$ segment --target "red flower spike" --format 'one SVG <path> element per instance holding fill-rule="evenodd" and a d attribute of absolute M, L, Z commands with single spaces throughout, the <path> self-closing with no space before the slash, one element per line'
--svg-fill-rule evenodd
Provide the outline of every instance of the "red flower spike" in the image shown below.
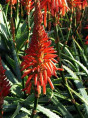
<path fill-rule="evenodd" d="M 49 40 L 48 36 L 44 29 L 42 25 L 41 25 L 43 20 L 42 17 L 41 8 L 40 10 L 40 5 L 39 1 L 35 3 L 34 21 L 34 26 L 32 38 L 29 44 L 29 48 L 25 51 L 26 55 L 24 56 L 23 57 L 23 62 L 21 64 L 22 70 L 21 68 L 22 72 L 24 69 L 24 73 L 22 77 L 22 78 L 26 76 L 27 75 L 28 75 L 28 79 L 25 86 L 26 89 L 23 89 L 27 91 L 27 93 L 30 93 L 29 90 L 30 83 L 32 83 L 37 90 L 38 96 L 41 92 L 41 88 L 43 88 L 43 94 L 46 94 L 46 89 L 47 83 L 49 83 L 52 90 L 54 89 L 53 83 L 51 82 L 50 77 L 53 75 L 57 76 L 56 74 L 56 70 L 60 70 L 55 66 L 55 63 L 59 63 L 53 58 L 57 57 L 56 52 L 53 47 L 54 46 L 50 46 L 51 44 L 51 40 Z"/>
<path fill-rule="evenodd" d="M 2 109 L 3 101 L 4 101 L 4 97 L 6 97 L 10 91 L 10 87 L 9 82 L 8 82 L 6 77 L 5 74 L 5 70 L 2 65 L 1 60 L 1 56 L 0 59 L 0 109 Z"/>

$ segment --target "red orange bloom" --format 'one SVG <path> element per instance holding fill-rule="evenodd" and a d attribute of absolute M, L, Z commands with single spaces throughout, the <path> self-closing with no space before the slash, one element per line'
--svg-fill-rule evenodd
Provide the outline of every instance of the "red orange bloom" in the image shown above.
<path fill-rule="evenodd" d="M 69 7 L 77 7 L 81 10 L 82 9 L 86 9 L 84 8 L 88 6 L 87 0 L 67 0 L 69 5 Z"/>
<path fill-rule="evenodd" d="M 27 55 L 25 56 L 23 56 L 23 60 L 24 60 L 21 64 L 22 70 L 21 68 L 22 72 L 24 69 L 24 73 L 22 77 L 23 78 L 28 75 L 28 79 L 27 79 L 25 87 L 26 93 L 30 94 L 31 88 L 33 83 L 35 87 L 36 86 L 38 94 L 42 93 L 41 92 L 41 86 L 43 89 L 43 94 L 46 94 L 46 87 L 47 83 L 49 83 L 51 87 L 51 89 L 54 89 L 53 83 L 51 82 L 50 77 L 53 75 L 57 76 L 56 75 L 56 70 L 60 70 L 55 66 L 55 63 L 59 63 L 53 58 L 57 57 L 56 52 L 53 47 L 54 46 L 50 46 L 51 44 L 51 40 L 49 40 L 49 39 L 46 32 L 45 31 L 42 25 L 41 26 L 42 20 L 42 15 L 39 2 L 35 3 L 34 22 L 34 26 L 32 38 L 30 44 L 29 43 L 29 48 L 25 51 Z"/>
<path fill-rule="evenodd" d="M 21 0 L 21 4 L 24 6 L 27 13 L 28 15 L 30 12 L 30 10 L 34 7 L 32 6 L 33 4 L 32 0 Z"/>
<path fill-rule="evenodd" d="M 55 16 L 55 14 L 62 13 L 60 14 L 65 15 L 65 12 L 67 12 L 69 8 L 68 7 L 66 0 L 41 0 L 41 8 L 45 8 L 45 13 L 47 9 L 51 12 L 52 16 Z M 48 5 L 48 9 L 47 7 Z"/>
<path fill-rule="evenodd" d="M 69 7 L 72 11 L 73 13 L 74 9 L 76 12 L 76 23 L 79 24 L 80 23 L 80 19 L 82 14 L 81 10 L 84 9 L 86 9 L 84 8 L 88 6 L 87 0 L 67 0 Z M 75 8 L 76 8 L 77 9 L 75 9 Z"/>
<path fill-rule="evenodd" d="M 5 70 L 3 68 L 1 61 L 1 56 L 0 59 L 0 109 L 2 109 L 2 105 L 3 103 L 4 97 L 8 95 L 10 88 L 9 82 L 7 80 L 5 74 Z"/>
<path fill-rule="evenodd" d="M 84 8 L 87 7 L 88 3 L 87 5 L 87 0 L 75 0 L 74 2 L 76 5 L 77 8 L 78 6 L 80 10 L 82 9 L 86 9 Z"/>
<path fill-rule="evenodd" d="M 50 12 L 52 16 L 57 16 L 55 15 L 59 16 L 61 14 L 63 17 L 68 10 L 69 9 L 67 4 L 66 0 L 40 0 L 41 2 L 41 8 L 43 8 L 45 12 L 44 13 L 44 24 L 46 27 L 46 23 L 47 11 L 49 11 Z"/>
<path fill-rule="evenodd" d="M 11 2 L 9 3 L 13 5 L 17 3 L 17 0 L 6 0 L 6 3 Z"/>

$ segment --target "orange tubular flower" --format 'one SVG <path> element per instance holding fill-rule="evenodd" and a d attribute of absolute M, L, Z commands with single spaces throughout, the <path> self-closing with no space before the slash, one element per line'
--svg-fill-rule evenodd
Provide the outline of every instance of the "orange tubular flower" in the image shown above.
<path fill-rule="evenodd" d="M 15 5 L 13 4 L 17 4 L 17 0 L 6 0 L 6 3 L 10 2 L 10 4 Z"/>
<path fill-rule="evenodd" d="M 22 77 L 23 78 L 28 75 L 28 78 L 26 82 L 25 89 L 23 89 L 27 92 L 26 93 L 30 94 L 31 88 L 33 83 L 36 88 L 38 93 L 38 96 L 41 92 L 41 86 L 43 89 L 43 94 L 46 94 L 46 87 L 47 83 L 49 83 L 52 90 L 54 89 L 53 83 L 51 82 L 50 77 L 53 75 L 57 76 L 56 75 L 56 70 L 61 70 L 56 67 L 54 63 L 59 63 L 53 58 L 57 57 L 56 52 L 53 47 L 54 46 L 50 46 L 51 44 L 51 40 L 49 40 L 49 39 L 46 32 L 45 31 L 42 25 L 41 26 L 42 20 L 42 15 L 40 7 L 40 5 L 39 1 L 36 3 L 35 4 L 34 21 L 34 26 L 32 38 L 30 43 L 29 44 L 29 48 L 25 51 L 27 55 L 25 56 L 23 56 L 23 60 L 24 60 L 21 64 L 22 69 L 20 70 L 23 71 L 24 69 L 24 73 Z"/>
<path fill-rule="evenodd" d="M 4 97 L 7 96 L 10 91 L 10 87 L 9 83 L 6 78 L 5 74 L 5 70 L 3 68 L 1 61 L 1 56 L 0 58 L 0 109 L 2 109 L 3 101 L 4 101 Z"/>

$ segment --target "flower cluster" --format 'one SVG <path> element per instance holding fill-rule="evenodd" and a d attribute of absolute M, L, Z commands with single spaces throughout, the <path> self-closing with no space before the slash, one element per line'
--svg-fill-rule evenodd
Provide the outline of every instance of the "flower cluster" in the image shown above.
<path fill-rule="evenodd" d="M 72 12 L 74 12 L 74 9 L 76 13 L 76 22 L 77 24 L 80 24 L 80 18 L 81 18 L 82 12 L 81 12 L 82 9 L 85 9 L 88 6 L 87 0 L 67 0 L 69 8 L 72 10 Z M 76 9 L 75 9 L 76 8 Z"/>
<path fill-rule="evenodd" d="M 74 1 L 76 5 L 76 7 L 78 7 L 81 11 L 81 9 L 85 9 L 86 6 L 87 8 L 88 3 L 87 5 L 87 0 L 76 0 Z"/>
<path fill-rule="evenodd" d="M 10 5 L 13 5 L 17 3 L 17 0 L 6 0 L 6 3 L 10 3 Z"/>
<path fill-rule="evenodd" d="M 63 17 L 68 10 L 69 9 L 67 4 L 66 0 L 38 0 L 40 1 L 41 9 L 44 9 L 44 24 L 45 28 L 47 25 L 46 21 L 47 17 L 47 11 L 49 11 L 50 12 L 52 16 L 58 15 L 59 17 L 60 13 Z M 31 0 L 21 0 L 22 5 L 26 7 L 25 8 L 27 12 L 27 14 L 29 14 L 31 9 L 35 6 L 34 5 L 33 3 L 35 3 Z"/>
<path fill-rule="evenodd" d="M 29 14 L 31 9 L 33 8 L 33 4 L 32 0 L 21 0 L 21 3 L 25 8 L 27 15 Z"/>
<path fill-rule="evenodd" d="M 80 10 L 84 9 L 86 9 L 84 8 L 88 6 L 87 0 L 67 0 L 69 5 L 69 7 L 76 7 L 80 9 Z"/>
<path fill-rule="evenodd" d="M 2 107 L 3 101 L 5 96 L 7 96 L 10 91 L 10 86 L 9 82 L 8 82 L 6 77 L 5 74 L 5 70 L 3 68 L 1 61 L 1 56 L 0 58 L 0 110 Z"/>
<path fill-rule="evenodd" d="M 44 25 L 46 26 L 47 10 L 48 11 L 52 14 L 51 15 L 55 17 L 57 15 L 59 19 L 59 15 L 60 15 L 64 16 L 65 14 L 69 9 L 68 4 L 67 6 L 67 1 L 65 0 L 40 0 L 41 2 L 41 8 L 44 9 Z"/>
<path fill-rule="evenodd" d="M 46 10 L 48 5 L 48 10 L 51 11 L 52 16 L 55 16 L 55 14 L 59 14 L 57 13 L 64 15 L 65 15 L 65 12 L 67 12 L 69 8 L 68 7 L 66 0 L 46 0 L 44 1 L 45 0 L 41 1 L 41 8 L 46 8 Z"/>
<path fill-rule="evenodd" d="M 52 83 L 50 78 L 52 75 L 56 76 L 56 70 L 62 70 L 58 68 L 55 65 L 55 63 L 59 63 L 53 58 L 57 57 L 56 52 L 53 47 L 54 46 L 50 46 L 51 44 L 51 40 L 49 40 L 49 39 L 46 32 L 45 31 L 42 25 L 41 26 L 42 20 L 42 15 L 40 7 L 40 3 L 38 2 L 35 3 L 34 21 L 34 26 L 33 33 L 31 41 L 29 45 L 29 48 L 25 51 L 27 55 L 23 56 L 23 62 L 21 63 L 21 67 L 22 67 L 21 71 L 24 71 L 24 73 L 22 77 L 23 78 L 28 75 L 28 78 L 26 82 L 25 89 L 26 93 L 30 94 L 32 84 L 32 82 L 35 87 L 36 87 L 38 94 L 38 96 L 41 92 L 41 87 L 43 87 L 43 94 L 46 94 L 46 87 L 47 83 L 49 83 L 52 90 L 53 89 L 54 89 L 53 83 Z"/>

